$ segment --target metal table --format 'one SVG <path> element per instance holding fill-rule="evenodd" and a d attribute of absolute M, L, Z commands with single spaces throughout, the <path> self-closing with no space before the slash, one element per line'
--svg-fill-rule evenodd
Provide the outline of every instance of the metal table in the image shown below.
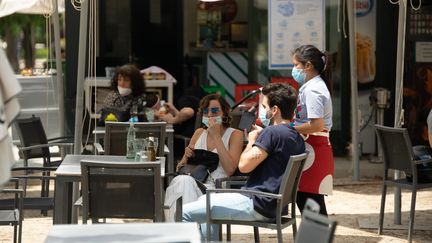
<path fill-rule="evenodd" d="M 59 242 L 68 243 L 91 242 L 131 242 L 138 243 L 161 242 L 177 242 L 200 243 L 201 241 L 200 232 L 196 223 L 129 223 L 125 224 L 103 224 L 81 225 L 54 225 L 48 234 L 45 243 L 55 243 Z"/>
<path fill-rule="evenodd" d="M 55 178 L 54 209 L 53 224 L 68 224 L 72 223 L 72 210 L 73 204 L 77 198 L 75 198 L 73 191 L 73 184 L 81 181 L 81 171 L 80 160 L 91 160 L 109 162 L 133 162 L 133 160 L 128 159 L 124 156 L 95 155 L 66 155 L 66 156 L 61 164 L 55 172 L 56 180 Z M 161 162 L 161 177 L 164 177 L 165 173 L 165 157 L 157 157 L 157 160 Z M 77 189 L 76 193 L 78 193 Z"/>

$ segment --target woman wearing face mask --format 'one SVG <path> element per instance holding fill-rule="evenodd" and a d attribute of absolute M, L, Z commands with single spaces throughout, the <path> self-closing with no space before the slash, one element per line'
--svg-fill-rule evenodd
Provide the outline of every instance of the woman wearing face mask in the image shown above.
<path fill-rule="evenodd" d="M 119 110 L 129 111 L 133 105 L 142 105 L 142 101 L 147 101 L 147 98 L 145 94 L 145 83 L 139 69 L 135 66 L 131 64 L 127 64 L 122 66 L 117 69 L 115 74 L 111 81 L 111 85 L 112 91 L 106 98 L 104 102 L 104 107 L 113 107 L 121 109 Z M 147 102 L 147 106 L 152 105 Z"/>
<path fill-rule="evenodd" d="M 202 121 L 203 127 L 196 130 L 193 135 L 187 148 L 181 160 L 177 166 L 177 169 L 187 163 L 188 159 L 194 155 L 194 150 L 197 149 L 207 150 L 218 154 L 219 158 L 219 164 L 216 170 L 209 175 L 205 184 L 206 188 L 214 188 L 215 179 L 230 176 L 235 172 L 238 166 L 239 160 L 243 147 L 243 134 L 240 130 L 234 129 L 230 127 L 231 117 L 229 116 L 230 106 L 224 98 L 217 94 L 211 94 L 204 97 L 200 102 L 198 113 L 202 115 Z M 181 196 L 184 204 L 197 200 L 203 194 L 192 176 L 184 175 L 179 175 L 175 177 L 166 190 L 165 205 L 170 207 L 170 211 L 165 214 L 167 220 L 173 221 L 175 212 L 175 200 Z"/>
<path fill-rule="evenodd" d="M 329 133 L 332 126 L 332 104 L 330 92 L 331 82 L 331 69 L 330 69 L 327 55 L 311 45 L 305 45 L 297 48 L 293 53 L 293 63 L 292 76 L 300 84 L 298 104 L 296 109 L 294 127 L 297 131 L 305 136 L 306 148 L 309 152 L 309 157 L 305 164 L 299 186 L 297 197 L 297 204 L 301 212 L 308 197 L 320 203 L 320 214 L 327 215 L 324 195 L 332 195 L 333 181 L 334 163 L 332 150 L 329 138 Z"/>

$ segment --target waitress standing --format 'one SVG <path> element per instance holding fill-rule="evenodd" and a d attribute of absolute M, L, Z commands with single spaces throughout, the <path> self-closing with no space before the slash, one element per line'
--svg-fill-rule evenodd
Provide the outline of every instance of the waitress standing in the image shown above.
<path fill-rule="evenodd" d="M 334 162 L 331 144 L 329 138 L 329 132 L 332 126 L 332 104 L 330 92 L 331 83 L 331 70 L 328 63 L 328 57 L 314 46 L 310 45 L 304 45 L 297 48 L 293 53 L 293 63 L 292 76 L 300 84 L 298 104 L 296 110 L 294 127 L 297 131 L 305 136 L 306 148 L 310 153 L 304 167 L 299 186 L 297 197 L 297 205 L 302 213 L 307 198 L 311 198 L 320 204 L 320 214 L 327 215 L 324 195 L 332 195 L 333 183 Z"/>

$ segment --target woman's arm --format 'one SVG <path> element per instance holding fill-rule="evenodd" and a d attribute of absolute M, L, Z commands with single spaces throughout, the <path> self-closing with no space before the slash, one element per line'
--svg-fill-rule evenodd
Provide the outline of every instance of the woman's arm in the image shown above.
<path fill-rule="evenodd" d="M 195 145 L 196 142 L 202 133 L 204 129 L 200 128 L 194 132 L 194 133 L 190 141 L 188 146 L 185 148 L 185 152 L 182 158 L 178 164 L 177 165 L 176 170 L 178 171 L 179 168 L 186 164 L 187 164 L 188 159 L 194 155 L 193 152 Z"/>
<path fill-rule="evenodd" d="M 323 131 L 324 127 L 324 119 L 322 118 L 313 118 L 312 120 L 311 118 L 309 123 L 305 123 L 301 125 L 297 126 L 294 126 L 294 127 L 299 133 L 304 134 L 308 134 L 312 133 L 319 132 Z"/>
<path fill-rule="evenodd" d="M 230 137 L 229 144 L 229 149 L 227 150 L 224 145 L 220 133 L 215 134 L 209 132 L 211 138 L 215 142 L 216 148 L 218 152 L 220 162 L 223 169 L 224 169 L 228 176 L 231 176 L 235 172 L 238 167 L 240 156 L 243 149 L 243 133 L 238 130 L 234 130 Z"/>

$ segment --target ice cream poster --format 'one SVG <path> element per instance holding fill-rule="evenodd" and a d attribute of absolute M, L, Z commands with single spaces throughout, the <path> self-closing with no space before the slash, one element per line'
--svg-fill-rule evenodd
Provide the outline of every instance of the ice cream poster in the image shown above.
<path fill-rule="evenodd" d="M 356 46 L 357 68 L 357 74 L 359 87 L 366 86 L 371 83 L 375 80 L 376 68 L 375 56 L 376 38 L 376 1 L 372 0 L 356 0 L 356 21 L 357 25 L 356 38 Z"/>
<path fill-rule="evenodd" d="M 293 67 L 291 54 L 293 50 L 301 45 L 308 44 L 314 45 L 323 51 L 325 47 L 325 0 L 268 0 L 269 36 L 269 69 L 289 69 Z"/>

